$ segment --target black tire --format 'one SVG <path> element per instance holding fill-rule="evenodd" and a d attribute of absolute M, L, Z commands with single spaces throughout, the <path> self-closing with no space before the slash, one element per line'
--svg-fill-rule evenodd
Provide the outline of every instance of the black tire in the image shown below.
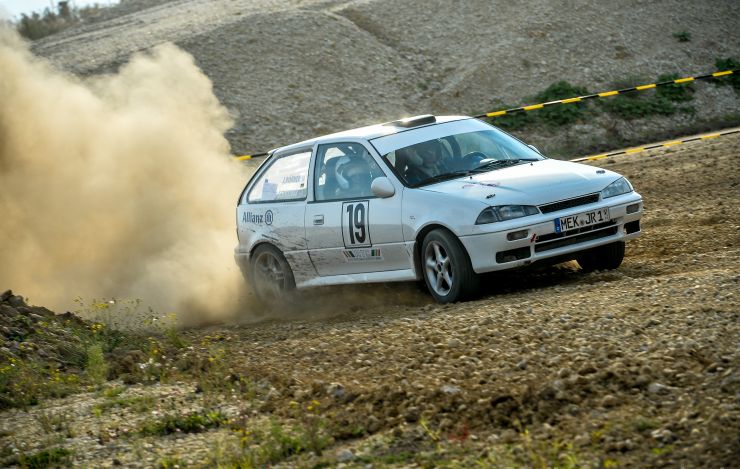
<path fill-rule="evenodd" d="M 478 291 L 480 280 L 478 275 L 473 271 L 469 257 L 465 249 L 457 238 L 447 230 L 441 229 L 435 229 L 426 235 L 423 240 L 420 254 L 421 268 L 422 274 L 428 290 L 438 303 L 448 303 L 468 299 Z"/>
<path fill-rule="evenodd" d="M 291 268 L 281 251 L 272 245 L 262 244 L 255 249 L 250 259 L 250 282 L 256 295 L 265 306 L 282 306 L 290 304 L 295 296 L 295 279 Z"/>
<path fill-rule="evenodd" d="M 625 242 L 615 242 L 610 244 L 605 245 L 590 249 L 582 254 L 577 259 L 578 263 L 584 271 L 590 272 L 596 270 L 610 270 L 618 268 L 621 264 L 624 258 L 625 252 Z"/>

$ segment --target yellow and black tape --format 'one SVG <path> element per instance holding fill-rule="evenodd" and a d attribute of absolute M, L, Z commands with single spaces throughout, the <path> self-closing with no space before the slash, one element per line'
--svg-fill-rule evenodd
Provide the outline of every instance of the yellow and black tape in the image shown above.
<path fill-rule="evenodd" d="M 239 161 L 243 161 L 255 158 L 267 156 L 268 155 L 267 151 L 262 153 L 258 153 L 249 155 L 234 155 L 234 158 Z"/>
<path fill-rule="evenodd" d="M 726 131 L 713 133 L 687 138 L 682 140 L 676 140 L 670 141 L 622 150 L 569 160 L 575 162 L 593 161 L 620 155 L 630 155 L 657 148 L 664 148 L 691 142 L 708 140 L 727 135 L 740 133 L 740 129 L 734 129 Z"/>
<path fill-rule="evenodd" d="M 582 96 L 569 98 L 503 110 L 494 111 L 474 116 L 476 118 L 493 118 L 515 113 L 535 110 L 556 105 L 576 103 L 592 99 L 614 96 L 621 94 L 652 89 L 659 87 L 680 84 L 688 83 L 699 80 L 719 78 L 740 72 L 740 70 L 725 70 L 692 77 L 688 77 L 662 82 L 646 84 L 623 89 L 603 92 Z"/>
<path fill-rule="evenodd" d="M 555 105 L 576 103 L 593 99 L 614 96 L 621 94 L 652 89 L 663 86 L 688 83 L 699 80 L 718 78 L 734 74 L 740 73 L 740 70 L 725 70 L 692 77 L 688 77 L 662 82 L 646 84 L 623 89 L 603 92 L 578 97 L 574 97 L 553 101 L 525 106 L 509 109 L 490 112 L 474 116 L 476 118 L 493 118 L 515 113 L 536 110 Z M 269 152 L 262 152 L 249 155 L 234 155 L 235 159 L 241 161 L 267 156 Z"/>

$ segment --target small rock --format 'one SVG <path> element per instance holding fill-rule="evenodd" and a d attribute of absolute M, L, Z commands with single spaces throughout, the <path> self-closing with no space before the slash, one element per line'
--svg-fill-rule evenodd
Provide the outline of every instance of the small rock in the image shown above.
<path fill-rule="evenodd" d="M 500 441 L 504 443 L 513 443 L 518 439 L 518 435 L 517 432 L 511 429 L 506 429 L 500 436 Z"/>
<path fill-rule="evenodd" d="M 601 405 L 606 408 L 614 407 L 619 404 L 619 399 L 613 395 L 609 394 L 605 396 L 604 396 L 601 402 Z"/>
<path fill-rule="evenodd" d="M 418 421 L 420 417 L 420 412 L 418 407 L 409 407 L 406 411 L 404 415 L 405 422 L 414 423 Z"/>
<path fill-rule="evenodd" d="M 351 450 L 347 449 L 342 449 L 337 453 L 336 457 L 339 462 L 347 462 L 352 461 L 355 457 L 354 453 Z"/>
<path fill-rule="evenodd" d="M 527 366 L 528 363 L 526 359 L 525 359 L 517 363 L 516 367 L 521 370 L 526 370 Z"/>
<path fill-rule="evenodd" d="M 455 338 L 452 338 L 447 341 L 447 346 L 451 348 L 455 348 L 461 346 L 462 344 L 460 340 Z"/>
<path fill-rule="evenodd" d="M 670 391 L 669 387 L 659 383 L 655 382 L 652 382 L 648 387 L 648 392 L 652 394 L 666 394 Z"/>
<path fill-rule="evenodd" d="M 575 446 L 581 446 L 581 447 L 590 445 L 591 443 L 591 438 L 589 434 L 588 433 L 584 433 L 575 437 L 574 442 Z"/>
<path fill-rule="evenodd" d="M 339 383 L 331 383 L 326 387 L 327 394 L 336 400 L 342 399 L 346 394 L 344 387 Z"/>
<path fill-rule="evenodd" d="M 651 436 L 655 439 L 661 442 L 666 443 L 670 443 L 676 440 L 674 433 L 667 429 L 658 429 L 651 432 Z"/>
<path fill-rule="evenodd" d="M 27 305 L 21 296 L 17 295 L 14 295 L 7 299 L 7 303 L 11 306 L 15 308 L 22 307 L 27 307 Z"/>
<path fill-rule="evenodd" d="M 443 386 L 442 386 L 441 390 L 443 393 L 452 395 L 460 393 L 461 391 L 459 387 L 451 385 L 445 385 Z"/>
<path fill-rule="evenodd" d="M 582 376 L 592 374 L 597 372 L 597 370 L 593 365 L 589 364 L 582 366 L 582 368 L 577 372 Z"/>
<path fill-rule="evenodd" d="M 381 423 L 378 418 L 373 415 L 370 415 L 367 419 L 366 427 L 369 434 L 370 433 L 374 433 L 381 429 Z"/>

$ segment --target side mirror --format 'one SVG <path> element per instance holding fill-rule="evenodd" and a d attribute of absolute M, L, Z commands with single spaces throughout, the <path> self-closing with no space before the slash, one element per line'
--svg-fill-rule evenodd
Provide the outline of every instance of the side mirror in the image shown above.
<path fill-rule="evenodd" d="M 543 154 L 538 150 L 538 148 L 533 145 L 529 144 L 528 143 L 528 147 L 529 147 L 533 150 L 539 154 Z"/>
<path fill-rule="evenodd" d="M 378 177 L 372 181 L 371 186 L 371 190 L 374 196 L 381 198 L 387 198 L 393 196 L 395 193 L 395 188 L 391 182 L 387 177 Z"/>

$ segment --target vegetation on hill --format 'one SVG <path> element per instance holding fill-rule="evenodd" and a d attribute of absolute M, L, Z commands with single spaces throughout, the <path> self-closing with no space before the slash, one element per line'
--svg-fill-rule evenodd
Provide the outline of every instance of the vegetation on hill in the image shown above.
<path fill-rule="evenodd" d="M 17 29 L 20 34 L 28 39 L 35 40 L 58 32 L 83 22 L 90 20 L 99 14 L 102 7 L 97 4 L 80 8 L 70 4 L 70 1 L 59 1 L 57 4 L 57 12 L 47 7 L 41 14 L 34 12 L 29 15 L 23 13 L 20 20 L 17 25 Z"/>

